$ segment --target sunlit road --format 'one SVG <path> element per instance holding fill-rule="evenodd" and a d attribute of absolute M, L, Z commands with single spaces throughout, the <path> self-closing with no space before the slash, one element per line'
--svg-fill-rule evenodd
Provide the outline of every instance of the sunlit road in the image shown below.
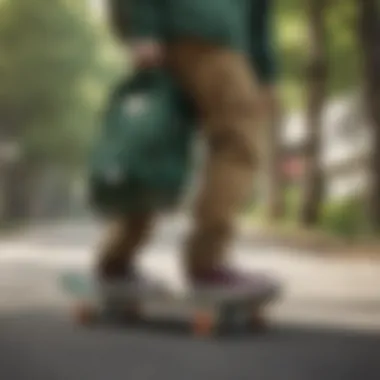
<path fill-rule="evenodd" d="M 112 330 L 84 331 L 74 327 L 67 316 L 67 300 L 58 287 L 57 275 L 65 268 L 90 269 L 93 261 L 93 247 L 100 236 L 98 227 L 89 223 L 60 223 L 55 225 L 41 226 L 0 241 L 0 379 L 56 380 L 121 379 L 141 380 L 146 379 L 214 379 L 307 380 L 322 379 L 363 380 L 380 379 L 380 262 L 374 261 L 347 262 L 312 256 L 304 252 L 292 252 L 273 247 L 256 246 L 249 238 L 242 236 L 234 246 L 233 263 L 247 269 L 262 268 L 276 273 L 286 285 L 286 296 L 273 310 L 274 330 L 259 337 L 247 336 L 220 341 L 197 341 L 187 336 L 167 329 Z M 139 263 L 144 271 L 153 273 L 177 288 L 182 286 L 180 270 L 180 244 L 187 226 L 183 219 L 164 220 L 157 228 Z"/>

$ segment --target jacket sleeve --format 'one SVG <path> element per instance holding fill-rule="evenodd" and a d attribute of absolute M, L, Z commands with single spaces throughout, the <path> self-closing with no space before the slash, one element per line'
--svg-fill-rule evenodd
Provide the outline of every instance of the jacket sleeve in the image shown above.
<path fill-rule="evenodd" d="M 123 40 L 127 38 L 128 34 L 128 21 L 127 14 L 128 0 L 108 0 L 108 8 L 107 10 L 109 23 L 114 34 L 117 38 Z"/>
<path fill-rule="evenodd" d="M 273 0 L 254 0 L 254 5 L 251 9 L 250 25 L 251 35 L 254 36 L 252 40 L 251 51 L 253 62 L 260 78 L 264 82 L 270 82 L 274 80 L 276 75 L 276 58 L 274 52 L 274 46 L 271 21 L 272 14 Z"/>
<path fill-rule="evenodd" d="M 161 0 L 108 0 L 109 8 L 109 17 L 112 29 L 117 37 L 122 40 L 126 40 L 130 38 L 149 38 L 153 39 L 160 38 L 163 26 L 162 25 L 162 9 Z"/>

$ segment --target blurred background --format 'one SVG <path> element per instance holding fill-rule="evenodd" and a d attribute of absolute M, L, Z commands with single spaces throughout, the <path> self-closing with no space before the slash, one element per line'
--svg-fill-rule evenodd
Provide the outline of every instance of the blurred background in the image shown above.
<path fill-rule="evenodd" d="M 279 327 L 280 333 L 253 340 L 220 345 L 171 339 L 161 335 L 146 335 L 131 331 L 89 333 L 72 329 L 63 316 L 61 307 L 69 301 L 60 288 L 58 277 L 67 268 L 85 270 L 91 268 L 101 230 L 86 201 L 86 180 L 88 155 L 98 131 L 107 96 L 126 71 L 133 72 L 128 52 L 117 45 L 108 25 L 103 0 L 0 0 L 0 378 L 25 379 L 125 379 L 126 372 L 131 379 L 234 379 L 247 378 L 297 380 L 344 379 L 379 380 L 379 360 L 380 297 L 380 27 L 378 2 L 374 0 L 277 0 L 274 17 L 278 79 L 274 93 L 278 94 L 269 122 L 261 131 L 260 142 L 262 161 L 249 204 L 241 213 L 241 232 L 233 249 L 235 263 L 247 269 L 257 268 L 276 273 L 286 286 L 284 297 L 276 306 L 272 316 L 282 323 L 309 324 L 310 330 Z M 140 260 L 144 268 L 176 284 L 180 277 L 178 259 L 187 223 L 188 203 L 172 217 L 164 217 Z M 195 178 L 202 161 L 202 148 L 195 150 Z M 366 331 L 364 335 L 341 333 L 341 329 Z M 188 188 L 189 197 L 195 193 L 197 178 Z M 320 324 L 329 325 L 329 332 L 321 332 Z"/>
<path fill-rule="evenodd" d="M 277 2 L 275 11 L 276 53 L 279 68 L 278 85 L 281 105 L 264 132 L 261 178 L 244 217 L 257 228 L 285 233 L 298 233 L 304 227 L 326 234 L 351 239 L 373 240 L 380 229 L 380 131 L 378 109 L 379 59 L 378 55 L 379 33 L 374 13 L 365 5 L 353 0 L 332 2 L 285 0 Z M 88 215 L 85 196 L 85 173 L 89 148 L 97 131 L 107 94 L 128 68 L 128 53 L 116 46 L 106 21 L 104 3 L 99 0 L 76 1 L 72 0 L 36 0 L 28 2 L 20 0 L 0 0 L 0 7 L 0 227 L 3 231 L 22 225 L 55 219 L 80 218 Z"/>

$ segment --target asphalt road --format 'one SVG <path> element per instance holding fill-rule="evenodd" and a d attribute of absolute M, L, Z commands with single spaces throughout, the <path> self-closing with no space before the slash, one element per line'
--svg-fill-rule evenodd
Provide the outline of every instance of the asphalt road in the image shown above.
<path fill-rule="evenodd" d="M 242 379 L 275 380 L 380 380 L 380 334 L 374 330 L 363 331 L 355 328 L 341 329 L 336 326 L 319 327 L 315 324 L 304 327 L 297 323 L 277 323 L 270 332 L 258 336 L 247 334 L 216 340 L 200 341 L 186 334 L 182 329 L 161 325 L 129 329 L 108 329 L 86 330 L 77 328 L 71 324 L 52 288 L 54 281 L 54 265 L 23 259 L 20 253 L 18 260 L 0 260 L 0 379 L 9 380 L 120 380 L 148 380 L 152 379 L 175 380 L 238 380 Z M 73 253 L 73 247 L 86 247 L 94 233 L 91 229 L 53 228 L 52 231 L 32 234 L 19 243 L 39 245 Z M 172 244 L 169 239 L 157 243 L 164 252 Z M 172 227 L 167 227 L 167 237 L 173 232 Z M 0 255 L 6 251 L 0 247 Z M 6 291 L 6 284 L 12 286 Z"/>
<path fill-rule="evenodd" d="M 152 379 L 215 380 L 247 379 L 278 380 L 330 380 L 378 380 L 380 375 L 380 338 L 370 335 L 333 331 L 284 327 L 258 337 L 248 336 L 231 338 L 220 341 L 197 341 L 181 333 L 163 329 L 137 330 L 87 331 L 76 329 L 59 316 L 40 311 L 35 313 L 10 315 L 1 319 L 0 340 L 0 378 L 16 380 L 75 380 L 92 379 L 97 380 L 118 379 L 148 380 Z"/>

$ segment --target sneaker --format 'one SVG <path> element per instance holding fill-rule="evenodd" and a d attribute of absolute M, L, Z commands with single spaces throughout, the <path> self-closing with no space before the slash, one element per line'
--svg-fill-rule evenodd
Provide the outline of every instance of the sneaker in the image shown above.
<path fill-rule="evenodd" d="M 269 302 L 278 297 L 280 290 L 280 283 L 270 276 L 262 273 L 254 273 L 250 274 L 241 272 L 235 269 L 224 267 L 214 269 L 207 273 L 193 275 L 190 280 L 194 289 L 197 293 L 214 298 L 230 299 L 243 298 L 251 298 L 260 303 Z"/>
<path fill-rule="evenodd" d="M 167 294 L 167 288 L 162 282 L 154 278 L 146 276 L 140 273 L 135 272 L 131 272 L 123 278 L 109 279 L 111 278 L 103 279 L 99 278 L 98 282 L 100 293 L 103 299 L 111 303 L 121 303 L 130 300 L 138 300 L 140 297 L 145 298 L 155 298 Z"/>

